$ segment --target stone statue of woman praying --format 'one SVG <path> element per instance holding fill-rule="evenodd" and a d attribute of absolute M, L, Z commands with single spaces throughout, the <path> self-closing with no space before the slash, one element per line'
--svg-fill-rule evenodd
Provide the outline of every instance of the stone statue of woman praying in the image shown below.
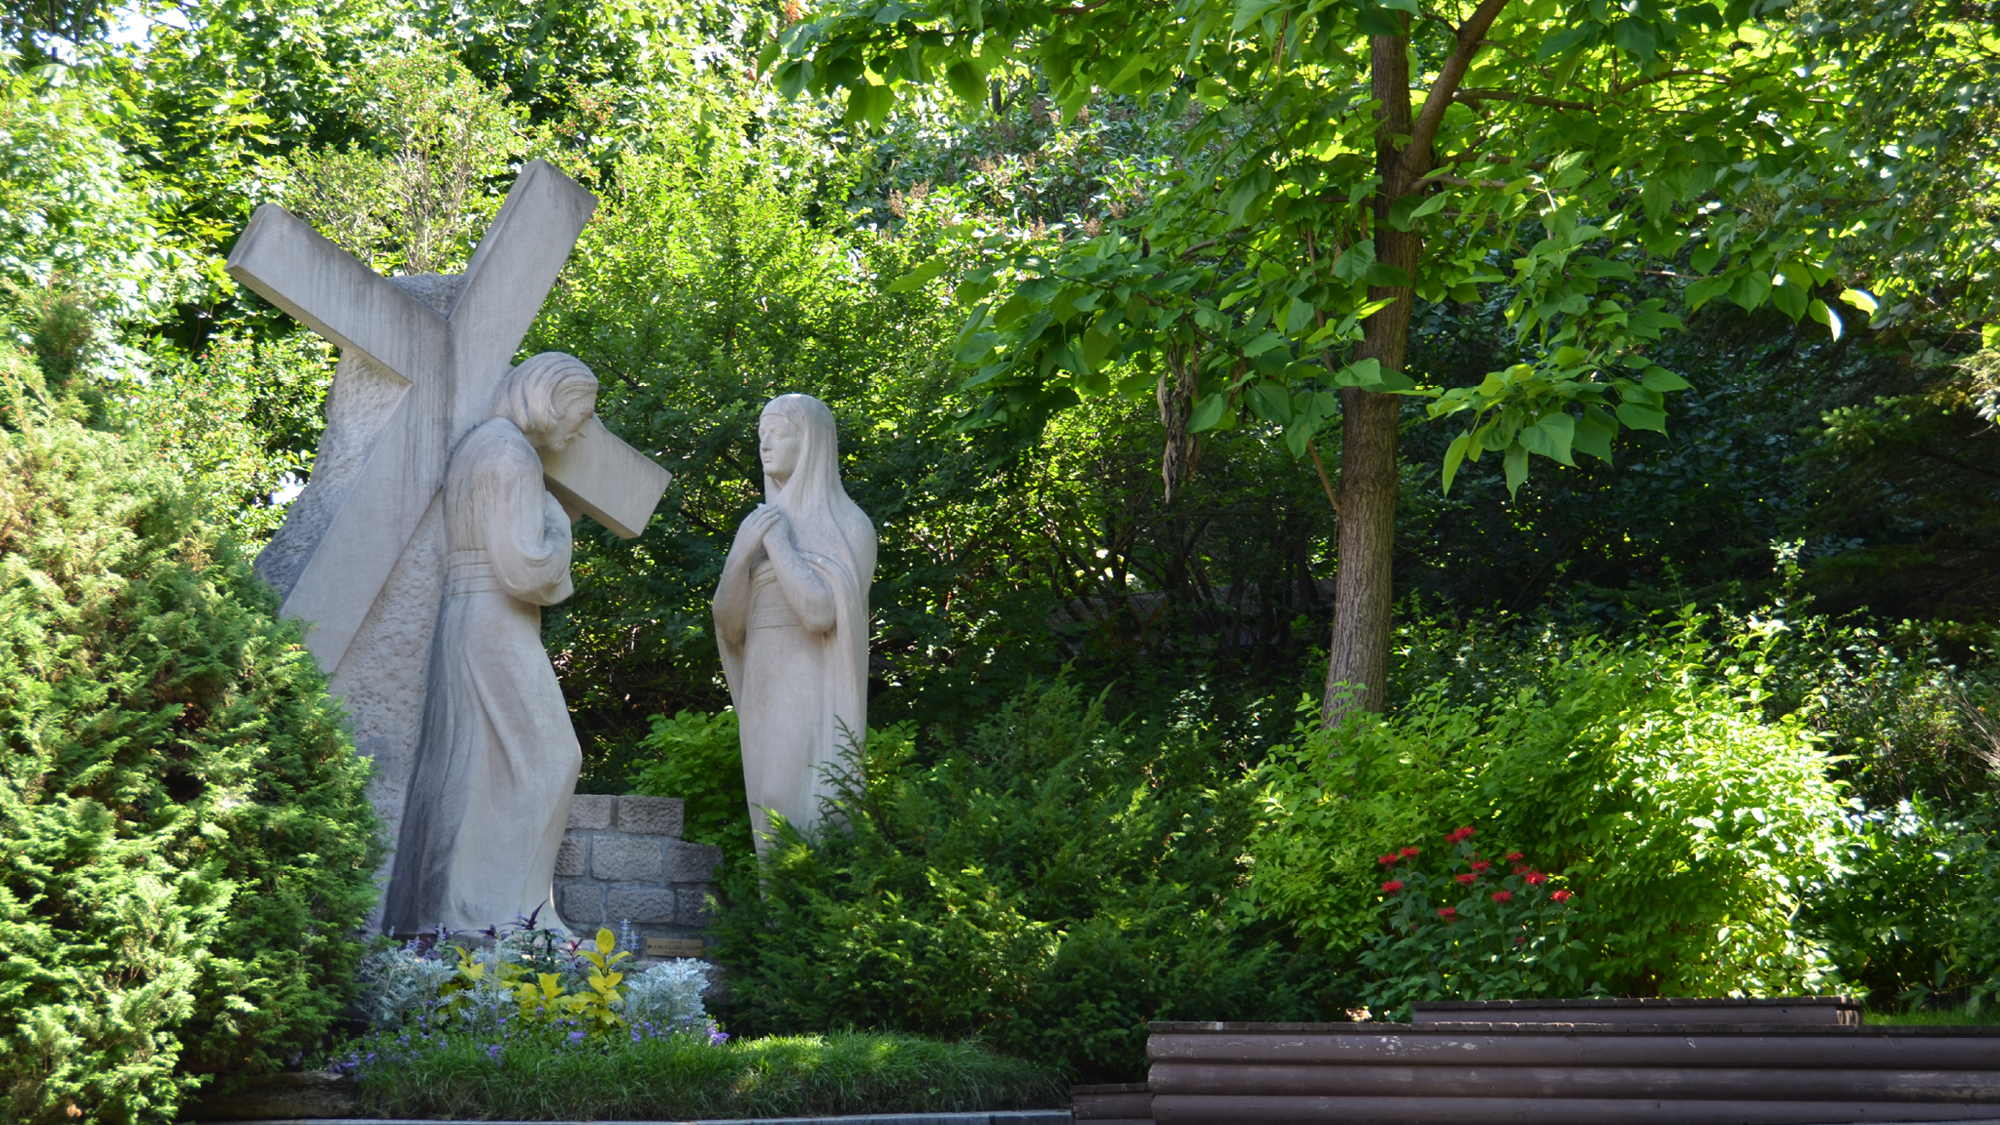
<path fill-rule="evenodd" d="M 814 827 L 829 789 L 825 768 L 837 762 L 846 741 L 865 737 L 870 616 L 868 602 L 878 545 L 872 523 L 847 495 L 840 483 L 835 422 L 826 405 L 809 395 L 789 394 L 773 399 L 762 412 L 759 431 L 766 500 L 739 525 L 713 599 L 713 614 L 725 673 L 738 718 L 749 810 L 760 855 L 768 848 L 771 812 L 803 831 Z"/>
<path fill-rule="evenodd" d="M 558 453 L 574 442 L 593 416 L 597 381 L 583 362 L 559 353 L 541 353 L 513 370 L 499 389 L 493 416 L 464 436 L 450 459 L 442 494 L 448 569 L 436 625 L 417 757 L 385 909 L 384 930 L 392 934 L 485 929 L 540 912 L 538 921 L 562 929 L 550 901 L 554 869 L 582 759 L 560 687 L 541 640 L 540 609 L 570 597 L 573 515 L 545 488 L 542 452 Z"/>

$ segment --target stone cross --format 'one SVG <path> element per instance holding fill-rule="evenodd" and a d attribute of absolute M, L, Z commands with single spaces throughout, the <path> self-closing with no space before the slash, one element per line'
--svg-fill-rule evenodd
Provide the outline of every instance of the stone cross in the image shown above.
<path fill-rule="evenodd" d="M 314 623 L 305 641 L 323 670 L 334 675 L 440 488 L 451 451 L 464 434 L 489 416 L 493 395 L 597 202 L 595 196 L 539 159 L 524 168 L 470 261 L 448 312 L 439 312 L 363 264 L 274 203 L 259 207 L 228 259 L 227 272 L 340 348 L 344 358 L 358 353 L 408 387 L 287 591 L 283 612 Z M 596 422 L 569 449 L 543 463 L 548 486 L 558 497 L 626 539 L 639 535 L 666 486 L 668 474 Z"/>
<path fill-rule="evenodd" d="M 432 645 L 446 572 L 441 487 L 451 452 L 466 433 L 489 416 L 495 392 L 597 201 L 593 195 L 544 162 L 526 166 L 461 276 L 382 277 L 276 205 L 260 206 L 229 257 L 228 272 L 341 349 L 312 475 L 257 561 L 258 571 L 282 593 L 284 611 L 313 623 L 305 642 L 350 714 L 356 751 L 375 763 L 369 793 L 389 842 L 397 841 L 415 765 Z M 667 483 L 667 473 L 594 422 L 568 450 L 542 459 L 547 487 L 568 505 L 628 539 L 642 531 Z"/>

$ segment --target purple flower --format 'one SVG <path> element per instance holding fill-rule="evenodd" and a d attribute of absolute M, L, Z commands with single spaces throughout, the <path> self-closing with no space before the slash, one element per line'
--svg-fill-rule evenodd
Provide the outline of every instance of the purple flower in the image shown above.
<path fill-rule="evenodd" d="M 500 1059 L 502 1048 L 500 1044 L 492 1044 L 485 1050 L 490 1060 L 497 1063 Z"/>
<path fill-rule="evenodd" d="M 586 1033 L 582 1031 L 578 1031 L 569 1033 L 568 1042 L 572 1044 L 582 1042 L 586 1037 Z"/>

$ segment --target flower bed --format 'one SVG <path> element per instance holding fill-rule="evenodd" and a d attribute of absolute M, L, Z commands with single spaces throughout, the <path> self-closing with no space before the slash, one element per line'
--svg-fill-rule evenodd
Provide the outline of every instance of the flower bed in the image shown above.
<path fill-rule="evenodd" d="M 570 941 L 530 923 L 478 940 L 417 943 L 371 956 L 363 973 L 373 1030 L 337 1053 L 330 1068 L 354 1080 L 361 1113 L 380 1117 L 541 1120 L 736 1118 L 1029 1109 L 1064 1106 L 1067 1092 L 1054 1074 L 971 1043 L 952 1043 L 905 1035 L 855 1033 L 734 1040 L 704 1011 L 700 997 L 706 967 L 695 961 L 666 962 L 629 978 L 620 970 L 629 957 L 608 929 L 589 942 Z"/>

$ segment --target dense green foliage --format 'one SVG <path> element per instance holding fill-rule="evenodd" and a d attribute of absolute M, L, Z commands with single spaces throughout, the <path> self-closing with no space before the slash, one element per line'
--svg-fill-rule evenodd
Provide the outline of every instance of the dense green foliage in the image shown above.
<path fill-rule="evenodd" d="M 1064 1070 L 1076 1081 L 1126 1079 L 1144 1068 L 1145 1021 L 1156 1019 L 1300 1019 L 1314 1014 L 1324 963 L 1290 954 L 1274 940 L 1279 928 L 1230 923 L 1229 908 L 1254 810 L 1251 789 L 1216 766 L 1213 743 L 1193 731 L 1115 725 L 1067 683 L 1028 690 L 936 765 L 921 764 L 893 737 L 869 745 L 866 782 L 850 773 L 840 776 L 844 828 L 822 831 L 810 842 L 787 830 L 761 868 L 736 875 L 721 930 L 737 1006 L 725 1012 L 736 1027 L 881 1027 L 946 1036 L 975 1034 L 1005 1051 Z"/>
<path fill-rule="evenodd" d="M 512 1120 L 687 1120 L 951 1112 L 1058 1107 L 1068 1092 L 1049 1072 L 970 1043 L 950 1043 L 904 1035 L 843 1033 L 737 1040 L 714 1046 L 703 1037 L 677 1036 L 573 1045 L 561 1037 L 515 1039 L 494 1057 L 489 1039 L 471 1033 L 439 1032 L 434 1041 L 412 1043 L 387 1034 L 361 1043 L 379 1054 L 360 1082 L 363 1111 L 380 1116 Z"/>
<path fill-rule="evenodd" d="M 1265 825 L 1251 844 L 1254 906 L 1341 951 L 1355 948 L 1377 929 L 1382 896 L 1373 879 L 1377 857 L 1419 840 L 1434 841 L 1453 825 L 1475 825 L 1488 856 L 1520 850 L 1581 889 L 1574 927 L 1590 954 L 1582 973 L 1620 995 L 1788 994 L 1815 988 L 1826 976 L 1825 953 L 1795 934 L 1792 921 L 1810 888 L 1835 874 L 1842 808 L 1825 759 L 1794 715 L 1768 721 L 1756 705 L 1762 684 L 1755 668 L 1724 662 L 1687 627 L 1615 646 L 1545 634 L 1478 699 L 1454 698 L 1448 681 L 1426 685 L 1389 719 L 1356 723 L 1275 751 L 1265 766 Z"/>
<path fill-rule="evenodd" d="M 65 422 L 34 431 L 84 486 L 32 495 L 64 527 L 7 597 L 75 599 L 62 637 L 160 612 L 179 631 L 105 631 L 96 653 L 188 671 L 179 720 L 150 742 L 94 727 L 40 743 L 52 792 L 130 792 L 72 841 L 137 863 L 101 893 L 164 904 L 115 949 L 106 911 L 45 920 L 62 896 L 9 900 L 7 925 L 76 954 L 12 959 L 3 985 L 67 991 L 0 995 L 0 1027 L 63 1004 L 66 1048 L 22 1113 L 158 1114 L 190 1074 L 289 1061 L 331 1010 L 364 871 L 352 776 L 308 671 L 242 568 L 310 467 L 330 350 L 225 277 L 221 257 L 257 203 L 284 201 L 383 268 L 458 267 L 522 158 L 548 156 L 604 200 L 526 346 L 580 355 L 602 378 L 605 422 L 677 474 L 660 514 L 637 541 L 579 530 L 576 598 L 547 614 L 547 637 L 587 751 L 586 787 L 689 797 L 689 836 L 732 850 L 723 924 L 739 1028 L 794 1033 L 851 1026 L 971 1035 L 1074 1077 L 1136 1078 L 1144 1019 L 1325 1017 L 1415 996 L 1414 967 L 1468 964 L 1449 925 L 1401 947 L 1378 858 L 1471 823 L 1487 856 L 1519 849 L 1576 895 L 1556 968 L 1498 957 L 1492 976 L 1438 992 L 1865 989 L 1872 1004 L 1991 1002 L 2000 986 L 2000 860 L 1995 850 L 2000 514 L 1991 29 L 1961 4 L 1826 0 L 1797 10 L 1512 3 L 1440 117 L 1426 178 L 1384 202 L 1359 35 L 1398 32 L 1406 4 L 823 4 L 224 1 L 134 8 L 140 40 L 115 46 L 81 6 L 47 28 L 0 17 L 0 36 L 23 51 L 0 112 L 0 326 L 99 433 Z M 732 526 L 757 500 L 756 409 L 783 390 L 820 395 L 839 419 L 846 486 L 881 529 L 866 783 L 851 779 L 845 826 L 752 863 L 707 603 Z M 1295 703 L 1324 666 L 1341 554 L 1339 396 L 1408 379 L 1439 394 L 1449 426 L 1403 411 L 1393 579 L 1400 601 L 1385 716 L 1329 735 L 1294 731 Z M 569 1082 L 616 1099 L 644 1077 L 589 1078 L 552 1053 L 517 1084 L 457 1044 L 487 1103 L 527 1114 Z M 1409 289 L 1408 354 L 1369 369 L 1370 308 Z M 1457 48 L 1443 18 L 1409 30 L 1418 101 Z M 76 966 L 172 943 L 116 998 Z M 444 1071 L 409 1071 L 404 1106 L 446 1109 Z M 232 748 L 265 743 L 258 781 L 302 795 L 263 804 Z M 6 852 L 9 893 L 67 874 Z M 116 670 L 93 679 L 128 717 L 152 713 Z M 773 88 L 782 84 L 845 86 L 848 106 Z M 1387 263 L 1384 246 L 1421 232 L 1420 259 Z M 284 822 L 253 849 L 232 824 Z"/>
<path fill-rule="evenodd" d="M 1441 860 L 1439 844 L 1409 845 L 1377 858 L 1389 918 L 1354 960 L 1367 978 L 1360 995 L 1368 1010 L 1399 1022 L 1409 1022 L 1412 1002 L 1446 999 L 1530 999 L 1605 995 L 1604 985 L 1584 975 L 1590 952 L 1573 934 L 1575 892 L 1527 861 L 1523 852 L 1483 855 L 1473 844 L 1478 830 L 1468 824 L 1443 836 L 1444 847 L 1453 849 L 1449 860 Z"/>
<path fill-rule="evenodd" d="M 171 1114 L 197 1073 L 278 1068 L 317 1043 L 341 1009 L 360 946 L 351 935 L 373 901 L 374 814 L 361 793 L 367 766 L 354 756 L 320 674 L 241 553 L 143 444 L 96 432 L 17 396 L 0 439 L 0 623 L 0 721 L 5 779 L 0 792 L 0 1076 L 12 1120 L 157 1119 Z"/>
<path fill-rule="evenodd" d="M 754 855 L 742 767 L 737 717 L 733 709 L 710 715 L 687 711 L 653 716 L 650 733 L 637 745 L 643 764 L 632 774 L 629 791 L 641 795 L 682 798 L 685 802 L 682 839 L 725 849 L 726 862 L 749 863 Z"/>

